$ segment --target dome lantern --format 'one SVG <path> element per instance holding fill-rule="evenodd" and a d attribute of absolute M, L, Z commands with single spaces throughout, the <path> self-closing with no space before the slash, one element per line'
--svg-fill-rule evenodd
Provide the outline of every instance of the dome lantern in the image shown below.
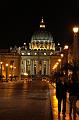
<path fill-rule="evenodd" d="M 45 24 L 42 16 L 42 19 L 40 23 L 40 28 L 45 28 Z"/>

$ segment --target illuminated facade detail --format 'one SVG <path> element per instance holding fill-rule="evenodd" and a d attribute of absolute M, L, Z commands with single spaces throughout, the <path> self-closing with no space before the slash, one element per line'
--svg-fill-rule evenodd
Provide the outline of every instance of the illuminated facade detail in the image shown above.
<path fill-rule="evenodd" d="M 53 38 L 51 34 L 46 31 L 38 31 L 34 33 L 31 39 L 30 48 L 32 50 L 36 50 L 34 49 L 41 50 L 54 50 L 55 52 L 55 43 L 53 42 Z"/>

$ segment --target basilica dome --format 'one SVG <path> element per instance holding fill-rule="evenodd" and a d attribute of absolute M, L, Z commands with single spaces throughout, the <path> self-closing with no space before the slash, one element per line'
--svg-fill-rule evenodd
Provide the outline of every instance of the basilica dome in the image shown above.
<path fill-rule="evenodd" d="M 45 41 L 53 41 L 53 37 L 51 33 L 44 30 L 41 30 L 34 32 L 33 36 L 32 34 L 31 42 L 36 41 L 42 42 Z"/>
<path fill-rule="evenodd" d="M 29 48 L 34 50 L 35 49 L 46 50 L 50 50 L 50 49 L 54 50 L 55 44 L 53 40 L 53 37 L 51 33 L 47 31 L 46 32 L 45 26 L 45 22 L 44 24 L 43 17 L 40 23 L 40 29 L 39 30 L 34 32 L 31 38 L 31 42 L 29 46 L 31 47 Z"/>

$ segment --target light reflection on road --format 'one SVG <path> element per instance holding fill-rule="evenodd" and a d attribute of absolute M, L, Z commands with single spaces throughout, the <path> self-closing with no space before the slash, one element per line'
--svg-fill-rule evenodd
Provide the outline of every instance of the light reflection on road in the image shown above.
<path fill-rule="evenodd" d="M 23 81 L 19 82 L 6 82 L 0 83 L 0 119 L 3 120 L 26 120 L 24 119 L 29 120 L 49 120 L 50 114 L 50 109 L 49 94 L 48 94 L 49 92 L 47 83 L 44 83 L 37 81 L 38 82 L 32 81 L 23 82 L 25 81 L 21 82 Z"/>

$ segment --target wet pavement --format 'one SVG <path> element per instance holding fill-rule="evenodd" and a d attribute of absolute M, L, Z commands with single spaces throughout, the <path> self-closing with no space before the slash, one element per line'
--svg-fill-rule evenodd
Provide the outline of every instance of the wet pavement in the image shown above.
<path fill-rule="evenodd" d="M 50 88 L 50 96 L 51 96 L 52 115 L 53 115 L 53 118 L 54 120 L 74 120 L 72 115 L 72 119 L 69 117 L 69 101 L 68 101 L 68 96 L 67 96 L 67 102 L 66 102 L 66 117 L 65 118 L 63 117 L 62 113 L 60 114 L 60 118 L 58 118 L 58 102 L 56 97 L 56 90 L 55 87 L 53 85 L 49 84 L 49 88 Z M 79 115 L 78 114 L 76 114 L 76 120 L 79 120 Z M 62 108 L 61 109 L 62 109 Z M 62 111 L 62 110 L 61 110 Z"/>
<path fill-rule="evenodd" d="M 67 101 L 66 117 L 63 119 L 62 113 L 59 119 L 58 116 L 58 105 L 56 97 L 56 90 L 49 82 L 43 81 L 39 81 L 39 80 L 37 81 L 28 81 L 10 82 L 6 82 L 0 83 L 0 120 L 70 120 L 69 115 L 69 104 Z M 79 120 L 79 116 L 77 114 L 76 120 Z"/>
<path fill-rule="evenodd" d="M 34 81 L 30 82 L 19 82 L 17 83 L 13 82 L 5 83 L 7 82 L 1 83 L 0 84 L 0 120 L 51 120 L 50 105 L 49 91 L 48 84 L 46 83 L 42 83 L 42 81 Z"/>

